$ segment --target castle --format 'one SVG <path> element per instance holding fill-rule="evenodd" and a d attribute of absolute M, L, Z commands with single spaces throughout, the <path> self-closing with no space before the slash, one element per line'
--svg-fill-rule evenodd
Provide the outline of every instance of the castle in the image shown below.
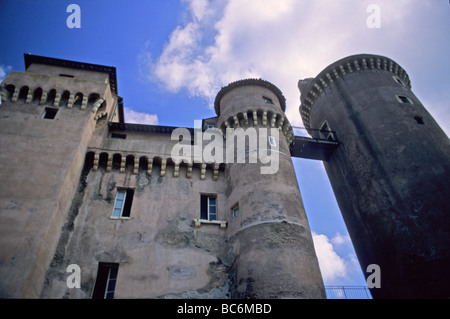
<path fill-rule="evenodd" d="M 386 57 L 364 54 L 347 57 L 329 66 L 314 78 L 299 81 L 301 96 L 300 114 L 311 138 L 296 136 L 285 114 L 286 102 L 282 92 L 274 85 L 262 79 L 244 79 L 229 84 L 218 92 L 215 102 L 216 117 L 203 119 L 198 127 L 188 128 L 127 123 L 124 114 L 124 101 L 118 94 L 116 69 L 112 67 L 25 54 L 25 72 L 10 72 L 1 84 L 0 127 L 0 248 L 0 297 L 8 298 L 326 298 L 324 287 L 291 157 L 303 157 L 323 161 L 363 270 L 373 263 L 381 268 L 381 288 L 372 288 L 372 296 L 379 298 L 449 297 L 448 279 L 449 251 L 449 203 L 450 144 L 447 137 L 412 92 L 409 77 L 397 63 Z M 74 264 L 81 274 L 79 287 L 69 287 L 68 277 Z M 233 143 L 242 137 L 245 144 Z"/>

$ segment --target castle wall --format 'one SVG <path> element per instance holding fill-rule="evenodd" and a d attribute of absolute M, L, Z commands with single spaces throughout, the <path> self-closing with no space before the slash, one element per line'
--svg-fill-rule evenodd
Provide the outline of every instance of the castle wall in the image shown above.
<path fill-rule="evenodd" d="M 49 282 L 43 293 L 43 297 L 54 296 L 76 298 L 90 298 L 95 282 L 99 262 L 118 262 L 119 267 L 115 298 L 226 298 L 228 293 L 228 274 L 226 270 L 231 264 L 233 259 L 230 248 L 226 241 L 225 230 L 216 224 L 203 224 L 196 228 L 193 220 L 200 217 L 200 193 L 217 193 L 218 217 L 223 219 L 225 210 L 224 190 L 226 181 L 222 178 L 214 182 L 210 173 L 205 181 L 200 179 L 200 170 L 194 169 L 192 178 L 174 177 L 172 168 L 168 168 L 165 177 L 160 177 L 160 170 L 156 168 L 150 177 L 144 169 L 136 175 L 130 169 L 123 173 L 115 169 L 109 172 L 103 166 L 96 171 L 90 170 L 86 178 L 86 186 L 72 232 L 68 233 L 69 239 L 61 260 L 48 274 Z M 130 217 L 122 219 L 111 219 L 117 187 L 130 187 L 135 189 Z M 68 289 L 65 280 L 67 276 L 65 269 L 67 265 L 75 263 L 81 267 L 81 289 Z M 181 174 L 187 173 L 182 169 Z"/>

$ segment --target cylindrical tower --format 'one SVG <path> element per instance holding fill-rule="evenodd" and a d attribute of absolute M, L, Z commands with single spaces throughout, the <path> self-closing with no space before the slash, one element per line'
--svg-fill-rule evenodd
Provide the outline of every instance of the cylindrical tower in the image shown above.
<path fill-rule="evenodd" d="M 329 66 L 313 79 L 300 80 L 301 101 L 300 112 L 305 126 L 313 137 L 320 138 L 337 139 L 340 144 L 335 153 L 324 164 L 363 271 L 367 277 L 373 273 L 367 270 L 368 265 L 375 264 L 380 267 L 381 288 L 370 289 L 374 298 L 450 298 L 450 292 L 450 223 L 449 219 L 450 209 L 450 144 L 449 139 L 411 90 L 411 83 L 407 74 L 397 63 L 383 56 L 362 54 L 345 58 Z"/>
<path fill-rule="evenodd" d="M 227 231 L 236 258 L 231 271 L 232 283 L 231 292 L 233 298 L 325 298 L 325 293 L 311 234 L 302 201 L 289 151 L 289 145 L 293 139 L 293 131 L 284 113 L 285 107 L 285 99 L 279 89 L 269 82 L 259 79 L 247 79 L 231 83 L 220 90 L 215 101 L 215 109 L 218 116 L 217 126 L 226 134 L 227 153 L 232 146 L 235 155 L 231 163 L 228 158 L 226 174 L 228 185 L 226 196 L 231 217 Z M 245 151 L 239 151 L 239 131 L 246 135 L 247 142 Z M 270 162 L 261 155 L 270 153 Z M 270 166 L 273 170 L 263 171 Z"/>

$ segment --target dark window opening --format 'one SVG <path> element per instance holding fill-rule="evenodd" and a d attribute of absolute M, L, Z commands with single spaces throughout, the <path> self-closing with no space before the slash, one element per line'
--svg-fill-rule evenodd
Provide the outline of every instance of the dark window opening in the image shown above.
<path fill-rule="evenodd" d="M 111 138 L 126 139 L 127 134 L 126 136 L 126 134 L 118 133 L 111 133 Z"/>
<path fill-rule="evenodd" d="M 47 104 L 49 105 L 53 105 L 56 97 L 56 91 L 57 90 L 54 89 L 50 90 L 50 91 L 47 96 Z"/>
<path fill-rule="evenodd" d="M 8 97 L 7 95 L 8 101 L 11 101 L 13 95 L 15 90 L 15 86 L 10 84 L 9 83 L 6 87 L 7 93 L 8 91 Z"/>
<path fill-rule="evenodd" d="M 46 107 L 45 110 L 43 117 L 45 119 L 54 119 L 59 109 L 55 108 Z"/>
<path fill-rule="evenodd" d="M 398 96 L 398 100 L 399 99 L 401 103 L 412 104 L 410 100 L 405 96 Z"/>
<path fill-rule="evenodd" d="M 59 74 L 59 76 L 71 78 L 75 78 L 74 77 L 73 75 L 65 74 Z"/>
<path fill-rule="evenodd" d="M 404 82 L 399 78 L 397 76 L 393 76 L 394 80 L 399 84 L 403 86 L 405 86 Z"/>
<path fill-rule="evenodd" d="M 415 116 L 414 119 L 416 120 L 417 124 L 421 124 L 421 125 L 425 124 L 422 117 L 418 116 Z"/>
<path fill-rule="evenodd" d="M 132 203 L 134 194 L 134 190 L 130 188 L 118 188 L 117 191 L 116 198 L 113 210 L 112 217 L 115 218 L 130 217 Z"/>
<path fill-rule="evenodd" d="M 201 214 L 200 218 L 203 219 L 212 221 L 213 220 L 217 220 L 217 199 L 215 195 L 201 195 Z"/>
<path fill-rule="evenodd" d="M 25 86 L 21 88 L 19 92 L 18 100 L 21 100 L 26 101 L 29 89 L 28 86 Z"/>
<path fill-rule="evenodd" d="M 233 220 L 235 218 L 238 217 L 239 213 L 239 205 L 237 202 L 231 209 L 231 216 Z"/>
<path fill-rule="evenodd" d="M 270 104 L 274 104 L 271 98 L 270 98 L 263 96 L 263 99 L 265 103 Z"/>
<path fill-rule="evenodd" d="M 92 299 L 114 299 L 114 293 L 116 285 L 118 271 L 119 265 L 118 263 L 108 263 L 100 262 L 98 268 L 97 277 L 94 288 Z"/>

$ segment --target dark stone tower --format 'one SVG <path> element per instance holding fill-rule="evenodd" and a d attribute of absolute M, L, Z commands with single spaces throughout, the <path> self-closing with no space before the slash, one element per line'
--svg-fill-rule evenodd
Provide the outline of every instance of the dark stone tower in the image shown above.
<path fill-rule="evenodd" d="M 345 58 L 330 65 L 314 78 L 299 81 L 301 96 L 300 112 L 305 126 L 312 136 L 338 140 L 340 144 L 335 153 L 324 164 L 364 273 L 368 276 L 367 265 L 378 264 L 381 270 L 381 288 L 370 289 L 374 298 L 450 298 L 450 218 L 450 142 L 447 136 L 413 93 L 408 75 L 397 63 L 383 56 L 362 54 Z"/>

